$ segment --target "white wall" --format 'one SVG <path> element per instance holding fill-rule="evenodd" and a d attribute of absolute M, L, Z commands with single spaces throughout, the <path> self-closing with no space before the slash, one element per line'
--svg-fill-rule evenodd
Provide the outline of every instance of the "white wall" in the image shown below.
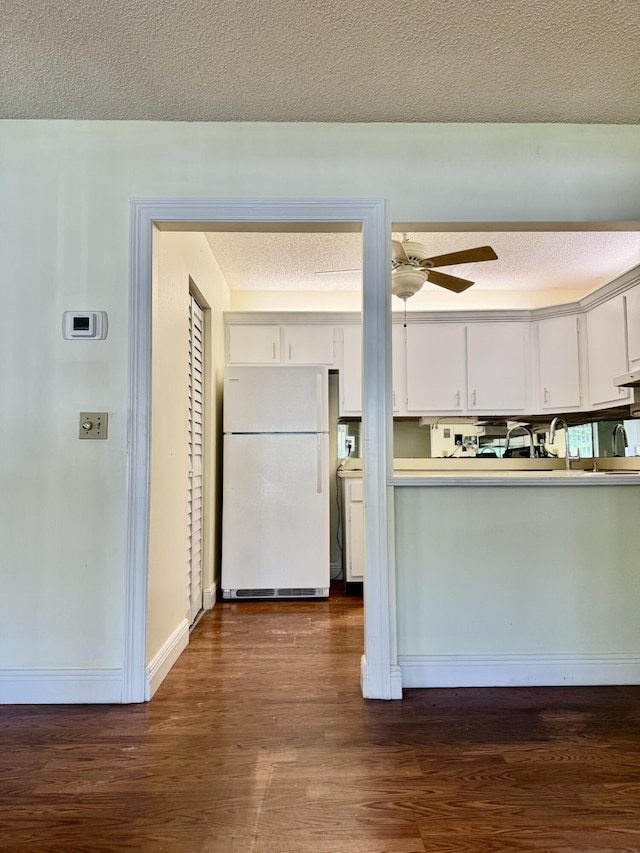
<path fill-rule="evenodd" d="M 129 233 L 129 200 L 134 197 L 387 197 L 395 223 L 465 221 L 640 220 L 640 126 L 499 125 L 371 125 L 140 123 L 5 121 L 0 124 L 0 227 L 2 232 L 0 338 L 2 398 L 0 541 L 2 545 L 0 667 L 120 667 L 122 659 L 122 616 L 125 527 Z M 110 322 L 109 339 L 98 343 L 62 341 L 60 327 L 62 311 L 73 308 L 107 310 Z M 78 412 L 84 409 L 110 412 L 110 434 L 107 442 L 77 441 Z"/>
<path fill-rule="evenodd" d="M 231 291 L 231 309 L 237 311 L 360 311 L 362 298 L 361 290 L 328 292 L 260 291 Z M 523 309 L 528 310 L 578 301 L 588 290 L 504 291 L 473 290 L 465 292 L 464 310 L 496 310 Z M 407 301 L 407 312 L 418 311 L 448 311 L 460 309 L 460 296 L 442 289 L 426 287 Z M 402 301 L 396 297 L 392 297 L 392 311 L 401 313 L 404 309 Z"/>
<path fill-rule="evenodd" d="M 640 512 L 640 488 L 632 486 L 534 487 L 396 488 L 396 558 L 399 656 L 454 656 L 464 660 L 474 655 L 571 656 L 634 655 L 636 671 L 640 662 L 640 588 L 637 577 L 640 531 L 637 522 Z M 520 677 L 528 677 L 524 667 Z"/>
<path fill-rule="evenodd" d="M 195 233 L 168 233 L 155 229 L 153 244 L 153 306 L 150 531 L 147 644 L 147 663 L 151 661 L 186 617 L 186 581 L 188 486 L 188 321 L 190 277 L 209 310 L 205 312 L 205 332 L 210 347 L 205 366 L 205 398 L 209 404 L 205 412 L 205 478 L 204 533 L 206 546 L 203 556 L 203 588 L 214 582 L 214 568 L 218 568 L 218 542 L 221 493 L 219 488 L 221 429 L 221 408 L 224 362 L 224 333 L 222 312 L 229 307 L 229 289 L 203 235 Z"/>

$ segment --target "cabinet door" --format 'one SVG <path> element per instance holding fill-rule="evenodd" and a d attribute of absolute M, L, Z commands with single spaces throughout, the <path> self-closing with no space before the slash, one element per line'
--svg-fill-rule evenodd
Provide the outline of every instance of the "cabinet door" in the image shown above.
<path fill-rule="evenodd" d="M 438 324 L 411 324 L 406 330 L 407 411 L 428 413 L 442 411 L 452 412 L 463 409 L 465 402 L 466 376 L 465 357 L 465 325 L 442 323 Z"/>
<path fill-rule="evenodd" d="M 284 327 L 284 362 L 294 364 L 319 364 L 334 365 L 334 330 L 332 325 L 296 325 Z"/>
<path fill-rule="evenodd" d="M 577 407 L 581 405 L 578 327 L 578 320 L 576 316 L 568 316 L 545 319 L 537 323 L 538 341 L 538 354 L 540 389 L 540 398 L 542 409 Z"/>
<path fill-rule="evenodd" d="M 640 285 L 625 293 L 626 307 L 628 353 L 629 362 L 632 363 L 640 361 Z"/>
<path fill-rule="evenodd" d="M 360 478 L 347 482 L 347 545 L 346 582 L 364 581 L 365 565 L 364 520 L 363 482 Z"/>
<path fill-rule="evenodd" d="M 628 389 L 615 387 L 612 378 L 626 372 L 628 368 L 625 331 L 625 308 L 622 294 L 591 309 L 587 314 L 587 342 L 590 400 L 592 407 L 622 402 L 630 398 Z"/>
<path fill-rule="evenodd" d="M 228 329 L 228 364 L 271 364 L 280 362 L 280 330 L 278 325 L 230 325 Z"/>
<path fill-rule="evenodd" d="M 362 411 L 362 333 L 360 325 L 348 325 L 343 328 L 343 359 L 340 374 L 340 415 L 361 415 Z"/>
<path fill-rule="evenodd" d="M 498 411 L 514 412 L 524 410 L 526 398 L 525 389 L 525 327 L 523 323 L 480 323 L 470 324 L 467 329 L 468 389 L 468 410 L 489 412 Z"/>
<path fill-rule="evenodd" d="M 406 330 L 404 325 L 394 324 L 392 327 L 392 366 L 393 400 L 392 402 L 394 414 L 404 414 L 406 411 L 406 357 L 405 334 Z"/>

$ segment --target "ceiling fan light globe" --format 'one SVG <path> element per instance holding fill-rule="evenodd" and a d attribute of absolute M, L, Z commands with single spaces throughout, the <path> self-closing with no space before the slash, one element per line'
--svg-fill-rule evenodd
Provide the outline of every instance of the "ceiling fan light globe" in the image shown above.
<path fill-rule="evenodd" d="M 403 266 L 392 271 L 392 294 L 405 301 L 416 293 L 422 288 L 427 276 L 425 272 L 411 267 Z"/>

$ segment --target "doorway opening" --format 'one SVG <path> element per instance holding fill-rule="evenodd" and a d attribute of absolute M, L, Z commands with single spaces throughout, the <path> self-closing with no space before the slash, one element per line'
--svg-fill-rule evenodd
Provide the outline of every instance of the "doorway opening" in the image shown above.
<path fill-rule="evenodd" d="M 392 565 L 387 505 L 391 495 L 387 483 L 388 416 L 386 412 L 390 370 L 389 321 L 389 228 L 384 202 L 355 200 L 285 201 L 149 201 L 132 202 L 131 352 L 128 557 L 125 597 L 124 639 L 125 686 L 123 700 L 131 702 L 150 698 L 152 673 L 147 628 L 159 627 L 153 611 L 162 614 L 148 587 L 150 475 L 151 354 L 153 243 L 153 232 L 266 231 L 289 229 L 332 231 L 341 228 L 363 231 L 364 422 L 367 506 L 367 575 L 370 580 L 365 598 L 365 634 L 361 673 L 362 695 L 371 698 L 401 698 L 399 674 L 394 658 L 395 621 L 391 607 Z M 174 631 L 160 648 L 162 661 L 157 670 L 158 678 L 171 667 L 171 653 L 179 649 L 182 638 Z"/>

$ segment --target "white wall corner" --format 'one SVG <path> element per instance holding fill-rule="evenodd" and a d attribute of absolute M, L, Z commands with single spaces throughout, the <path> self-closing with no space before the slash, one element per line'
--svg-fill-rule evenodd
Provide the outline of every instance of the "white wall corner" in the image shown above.
<path fill-rule="evenodd" d="M 365 655 L 361 655 L 361 676 L 360 680 L 361 686 L 361 690 L 363 698 L 387 699 L 394 700 L 403 698 L 402 689 L 403 683 L 402 668 L 398 665 L 390 665 L 389 690 L 389 696 L 379 696 L 376 690 L 376 695 L 371 695 L 371 689 L 368 682 L 368 675 L 367 664 Z"/>
<path fill-rule="evenodd" d="M 218 584 L 215 582 L 203 590 L 203 608 L 205 611 L 213 609 L 217 599 L 218 588 Z"/>
<path fill-rule="evenodd" d="M 189 624 L 186 617 L 174 631 L 151 661 L 145 672 L 145 701 L 149 701 L 155 693 L 181 654 L 187 646 L 189 641 Z"/>
<path fill-rule="evenodd" d="M 30 669 L 0 670 L 0 704 L 51 704 L 122 703 L 123 674 L 121 669 L 72 669 L 52 668 L 50 669 Z"/>
<path fill-rule="evenodd" d="M 640 685 L 640 654 L 513 655 L 470 655 L 398 656 L 404 688 L 425 688 L 555 686 Z"/>

